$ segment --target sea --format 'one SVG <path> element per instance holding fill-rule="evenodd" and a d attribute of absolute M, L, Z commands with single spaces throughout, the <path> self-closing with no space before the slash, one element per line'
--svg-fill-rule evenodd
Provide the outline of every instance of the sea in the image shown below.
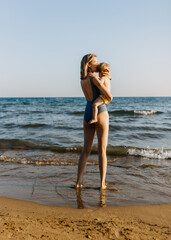
<path fill-rule="evenodd" d="M 85 98 L 79 97 L 58 97 L 54 98 L 0 98 L 0 196 L 36 202 L 41 204 L 57 206 L 67 206 L 78 208 L 150 204 L 171 203 L 171 97 L 114 97 L 113 100 L 107 107 L 109 114 L 109 136 L 107 152 L 108 162 L 106 181 L 108 185 L 108 189 L 104 191 L 99 191 L 100 179 L 98 163 L 98 158 L 97 137 L 95 137 L 94 144 L 84 172 L 83 181 L 83 188 L 79 191 L 74 188 L 76 180 L 79 156 L 82 150 L 84 138 L 83 131 L 83 119 L 86 102 Z"/>

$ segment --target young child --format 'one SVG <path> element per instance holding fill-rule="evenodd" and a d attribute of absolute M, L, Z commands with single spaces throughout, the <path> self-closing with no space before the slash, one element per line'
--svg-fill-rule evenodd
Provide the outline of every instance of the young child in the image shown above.
<path fill-rule="evenodd" d="M 110 82 L 111 78 L 110 72 L 110 68 L 108 64 L 106 63 L 100 63 L 97 67 L 97 71 L 98 69 L 100 79 L 104 85 L 104 86 L 108 87 L 111 92 Z M 102 94 L 100 93 L 99 97 L 94 101 L 93 106 L 93 117 L 91 121 L 89 121 L 89 125 L 90 124 L 97 122 L 98 109 L 98 105 L 99 106 L 103 104 L 106 104 L 106 106 L 109 102 L 107 98 Z"/>

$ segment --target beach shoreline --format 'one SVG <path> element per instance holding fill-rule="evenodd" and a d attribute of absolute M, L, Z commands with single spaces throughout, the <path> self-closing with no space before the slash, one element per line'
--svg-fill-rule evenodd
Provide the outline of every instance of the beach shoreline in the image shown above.
<path fill-rule="evenodd" d="M 164 239 L 162 240 L 171 239 L 171 204 L 149 205 L 138 205 L 126 206 L 112 207 L 96 208 L 76 209 L 69 207 L 58 207 L 43 205 L 32 202 L 1 197 L 0 198 L 0 240 L 11 239 L 79 239 L 135 239 Z"/>

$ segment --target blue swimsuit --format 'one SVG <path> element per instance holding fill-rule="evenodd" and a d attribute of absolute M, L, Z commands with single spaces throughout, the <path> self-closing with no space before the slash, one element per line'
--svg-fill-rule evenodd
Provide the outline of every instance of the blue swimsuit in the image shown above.
<path fill-rule="evenodd" d="M 93 84 L 92 78 L 90 78 L 90 80 L 93 92 L 93 100 L 91 101 L 87 101 L 87 103 L 84 114 L 84 119 L 87 123 L 92 119 L 93 115 L 93 104 L 96 99 L 97 98 L 98 98 L 100 94 L 100 90 Z M 103 105 L 98 106 L 98 115 L 102 112 L 107 111 L 106 105 L 105 104 L 101 104 Z"/>

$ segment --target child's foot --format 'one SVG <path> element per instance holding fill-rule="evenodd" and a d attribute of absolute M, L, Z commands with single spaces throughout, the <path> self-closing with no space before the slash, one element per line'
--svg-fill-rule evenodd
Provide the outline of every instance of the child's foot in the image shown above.
<path fill-rule="evenodd" d="M 91 120 L 87 123 L 92 124 L 97 122 L 97 119 L 93 119 Z"/>

